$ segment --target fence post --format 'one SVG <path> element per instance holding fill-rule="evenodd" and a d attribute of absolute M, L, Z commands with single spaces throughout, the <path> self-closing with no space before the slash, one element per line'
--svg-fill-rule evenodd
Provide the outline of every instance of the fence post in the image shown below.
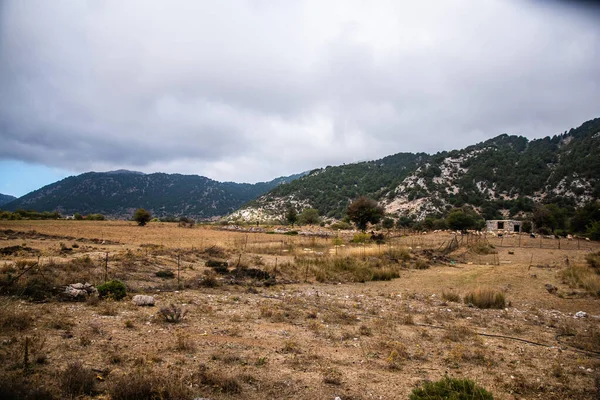
<path fill-rule="evenodd" d="M 178 289 L 181 289 L 180 280 L 180 255 L 178 252 L 177 259 L 177 273 Z"/>
<path fill-rule="evenodd" d="M 108 280 L 108 252 L 106 252 L 105 255 L 105 282 L 109 281 Z"/>

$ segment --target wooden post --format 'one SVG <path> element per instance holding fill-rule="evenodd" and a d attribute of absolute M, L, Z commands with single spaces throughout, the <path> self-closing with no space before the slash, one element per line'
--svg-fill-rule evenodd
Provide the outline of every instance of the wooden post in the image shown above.
<path fill-rule="evenodd" d="M 276 279 L 277 271 L 277 264 L 278 260 L 276 256 L 275 261 L 274 276 Z"/>
<path fill-rule="evenodd" d="M 558 249 L 561 249 L 561 245 L 560 236 L 558 239 Z"/>
<path fill-rule="evenodd" d="M 308 275 L 309 264 L 307 262 L 306 266 L 305 275 L 305 281 L 303 282 L 307 283 L 307 279 Z"/>
<path fill-rule="evenodd" d="M 105 255 L 105 282 L 109 281 L 108 280 L 108 252 L 106 252 Z"/>
<path fill-rule="evenodd" d="M 181 287 L 180 282 L 180 255 L 178 252 L 177 259 L 177 273 L 178 289 L 182 288 Z"/>

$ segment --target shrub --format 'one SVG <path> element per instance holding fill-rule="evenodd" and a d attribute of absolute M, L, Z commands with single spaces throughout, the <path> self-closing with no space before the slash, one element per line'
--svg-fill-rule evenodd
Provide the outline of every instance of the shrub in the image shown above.
<path fill-rule="evenodd" d="M 23 331 L 28 329 L 31 325 L 31 316 L 25 312 L 14 310 L 10 308 L 5 308 L 0 315 L 0 328 L 3 332 L 15 330 L 18 331 Z"/>
<path fill-rule="evenodd" d="M 351 241 L 353 243 L 364 243 L 370 240 L 372 236 L 366 233 L 356 233 L 353 237 Z"/>
<path fill-rule="evenodd" d="M 493 400 L 493 395 L 484 389 L 476 385 L 473 381 L 466 379 L 461 379 L 451 378 L 447 376 L 440 380 L 435 382 L 425 382 L 422 387 L 414 389 L 410 395 L 408 400 L 422 400 L 441 399 L 464 400 Z"/>
<path fill-rule="evenodd" d="M 352 229 L 352 225 L 348 223 L 343 221 L 339 221 L 330 225 L 330 228 L 336 230 L 348 230 Z"/>
<path fill-rule="evenodd" d="M 200 366 L 200 369 L 196 376 L 198 379 L 200 384 L 211 387 L 215 391 L 227 393 L 232 394 L 238 394 L 242 392 L 242 387 L 238 380 L 235 378 L 220 372 L 211 372 L 204 366 Z"/>
<path fill-rule="evenodd" d="M 160 270 L 155 273 L 155 276 L 160 278 L 169 279 L 173 279 L 175 276 L 174 272 L 169 270 Z"/>
<path fill-rule="evenodd" d="M 131 374 L 117 376 L 109 387 L 108 391 L 112 400 L 128 400 L 151 399 L 162 399 L 177 400 L 190 399 L 194 397 L 190 394 L 190 389 L 180 375 L 176 373 L 168 372 L 156 373 L 158 372 L 141 370 Z"/>
<path fill-rule="evenodd" d="M 496 254 L 497 252 L 494 248 L 494 246 L 486 242 L 478 242 L 472 246 L 471 247 L 471 251 L 475 254 L 481 255 Z"/>
<path fill-rule="evenodd" d="M 97 287 L 100 297 L 104 298 L 109 297 L 113 298 L 115 300 L 120 300 L 126 296 L 126 287 L 124 283 L 118 280 L 112 280 L 98 286 Z"/>
<path fill-rule="evenodd" d="M 83 394 L 91 394 L 95 385 L 95 374 L 90 369 L 85 368 L 80 362 L 76 361 L 69 364 L 65 370 L 60 374 L 60 381 L 63 391 L 73 396 L 77 396 Z"/>
<path fill-rule="evenodd" d="M 499 292 L 489 289 L 477 289 L 476 291 L 468 293 L 464 298 L 464 304 L 471 304 L 476 307 L 482 309 L 492 308 L 499 309 L 505 308 L 506 304 L 505 297 L 503 293 Z"/>
<path fill-rule="evenodd" d="M 414 263 L 413 267 L 416 269 L 420 270 L 429 269 L 430 265 L 427 261 L 421 259 L 417 259 Z"/>
<path fill-rule="evenodd" d="M 139 226 L 145 226 L 146 224 L 147 223 L 151 221 L 152 217 L 150 213 L 146 210 L 142 208 L 138 208 L 135 212 L 132 218 L 132 220 L 137 222 Z"/>
<path fill-rule="evenodd" d="M 580 288 L 584 289 L 591 294 L 600 298 L 600 275 L 596 269 L 583 265 L 574 265 L 559 272 L 559 277 L 562 278 L 563 282 L 573 288 Z"/>
<path fill-rule="evenodd" d="M 460 296 L 456 293 L 443 291 L 442 294 L 442 299 L 446 301 L 453 302 L 460 302 Z"/>
<path fill-rule="evenodd" d="M 587 254 L 585 258 L 589 266 L 597 270 L 596 272 L 600 273 L 600 252 L 597 252 L 593 253 Z"/>
<path fill-rule="evenodd" d="M 171 305 L 166 307 L 161 308 L 159 312 L 166 322 L 171 323 L 177 323 L 184 319 L 184 318 L 187 313 L 182 307 L 173 304 L 169 304 Z"/>

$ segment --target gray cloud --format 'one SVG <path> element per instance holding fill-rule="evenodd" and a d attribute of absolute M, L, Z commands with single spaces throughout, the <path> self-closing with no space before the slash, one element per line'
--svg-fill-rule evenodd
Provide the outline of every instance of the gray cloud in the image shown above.
<path fill-rule="evenodd" d="M 520 134 L 532 138 L 555 134 L 600 115 L 600 30 L 597 9 L 554 2 L 496 0 L 484 2 L 461 0 L 412 2 L 307 1 L 291 2 L 242 1 L 197 2 L 191 1 L 7 1 L 0 8 L 0 159 L 14 159 L 77 171 L 123 168 L 201 174 L 218 180 L 257 181 L 322 166 L 376 158 L 402 151 L 434 151 L 456 149 L 503 133 Z"/>

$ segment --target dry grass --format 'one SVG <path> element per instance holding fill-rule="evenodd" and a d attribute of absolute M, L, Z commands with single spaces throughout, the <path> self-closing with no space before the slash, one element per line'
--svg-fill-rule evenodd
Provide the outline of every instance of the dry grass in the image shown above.
<path fill-rule="evenodd" d="M 494 309 L 502 309 L 506 307 L 506 302 L 504 294 L 501 292 L 490 289 L 478 289 L 465 295 L 464 299 L 464 303 L 467 304 L 472 305 L 478 308 L 485 309 L 493 308 Z"/>
<path fill-rule="evenodd" d="M 600 297 L 600 274 L 592 267 L 585 265 L 575 265 L 560 271 L 559 276 L 563 282 L 573 288 L 579 288 L 583 289 L 590 294 L 597 297 Z"/>
<path fill-rule="evenodd" d="M 0 321 L 8 321 L 0 333 L 0 398 L 142 398 L 173 399 L 210 398 L 215 400 L 241 398 L 406 398 L 422 379 L 436 380 L 452 369 L 480 382 L 500 398 L 525 398 L 594 398 L 593 374 L 600 366 L 596 359 L 573 349 L 599 350 L 600 336 L 592 316 L 598 314 L 597 299 L 589 297 L 564 298 L 549 295 L 542 284 L 548 282 L 560 287 L 556 271 L 563 268 L 567 254 L 572 265 L 584 264 L 589 250 L 554 251 L 516 248 L 509 257 L 505 248 L 497 255 L 502 266 L 470 265 L 467 248 L 437 259 L 428 270 L 410 269 L 417 259 L 428 264 L 441 244 L 452 237 L 446 234 L 390 238 L 384 246 L 349 244 L 352 234 L 339 234 L 341 242 L 311 237 L 225 232 L 203 227 L 184 229 L 168 224 L 152 224 L 143 229 L 126 223 L 18 223 L 11 228 L 27 235 L 5 234 L 5 246 L 24 245 L 40 252 L 42 265 L 52 265 L 44 274 L 54 285 L 89 276 L 93 283 L 102 283 L 105 252 L 109 252 L 109 279 L 122 279 L 132 292 L 155 295 L 157 308 L 136 307 L 129 301 L 110 303 L 29 302 L 27 297 L 3 297 L 2 307 L 15 315 L 0 313 Z M 458 294 L 474 292 L 479 287 L 502 288 L 516 307 L 503 310 L 480 310 L 455 301 Z M 82 360 L 82 368 L 96 371 L 96 385 L 91 395 L 64 392 L 60 378 L 67 360 Z M 0 276 L 14 275 L 38 260 L 22 253 L 0 258 Z M 245 270 L 255 269 L 273 273 L 277 264 L 277 285 L 249 277 L 239 278 L 232 273 L 239 259 Z M 164 323 L 158 311 L 169 304 L 184 305 L 190 316 L 177 325 Z M 212 275 L 218 284 L 207 288 L 198 283 L 215 269 L 205 265 L 208 260 L 231 261 L 226 275 Z M 474 331 L 511 335 L 554 346 L 546 349 L 503 338 L 479 338 Z M 182 289 L 155 275 L 158 270 L 176 271 L 179 256 Z M 379 274 L 402 274 L 400 279 L 374 283 Z M 24 337 L 29 337 L 28 368 L 24 368 Z M 31 230 L 64 237 L 37 239 Z M 574 311 L 586 310 L 591 318 L 573 319 Z M 60 241 L 71 249 L 61 254 Z M 24 316 L 29 316 L 27 325 L 19 326 Z M 534 376 L 544 376 L 542 383 L 536 383 Z"/>

